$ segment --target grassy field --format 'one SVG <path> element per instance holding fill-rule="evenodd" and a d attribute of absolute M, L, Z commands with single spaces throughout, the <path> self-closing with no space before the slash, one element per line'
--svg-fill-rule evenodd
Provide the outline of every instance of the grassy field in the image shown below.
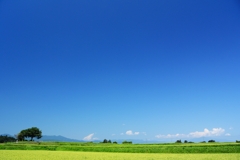
<path fill-rule="evenodd" d="M 76 143 L 58 142 L 44 142 L 40 143 L 32 142 L 25 142 L 21 143 L 6 143 L 0 144 L 0 150 L 39 150 L 62 151 L 74 151 L 97 152 L 107 152 L 130 153 L 240 153 L 240 143 L 194 143 L 184 144 L 186 143 L 178 144 L 173 143 L 169 144 L 114 144 L 92 143 Z"/>
<path fill-rule="evenodd" d="M 170 154 L 138 153 L 116 153 L 94 152 L 84 152 L 62 151 L 32 151 L 20 150 L 22 151 L 16 150 L 0 150 L 0 159 L 7 160 L 34 160 L 32 159 L 41 160 L 71 160 L 75 159 L 88 160 L 160 160 L 158 159 L 165 160 L 193 160 L 191 159 L 198 160 L 239 160 L 240 158 L 240 154 L 235 153 L 225 154 Z"/>

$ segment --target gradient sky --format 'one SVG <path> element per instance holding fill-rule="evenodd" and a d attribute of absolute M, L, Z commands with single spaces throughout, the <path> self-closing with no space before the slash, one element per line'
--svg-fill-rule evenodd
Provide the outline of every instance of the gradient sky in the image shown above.
<path fill-rule="evenodd" d="M 8 0 L 0 0 L 0 118 L 1 124 L 0 133 L 16 134 L 22 130 L 35 126 L 40 128 L 44 135 L 62 135 L 70 138 L 90 140 L 97 139 L 138 139 L 161 140 L 172 138 L 196 138 L 210 136 L 219 136 L 225 138 L 240 136 L 239 120 L 240 106 L 240 0 L 220 0 L 216 1 L 202 0 L 140 0 L 136 1 L 122 0 L 44 0 L 38 1 L 26 0 L 22 1 Z"/>

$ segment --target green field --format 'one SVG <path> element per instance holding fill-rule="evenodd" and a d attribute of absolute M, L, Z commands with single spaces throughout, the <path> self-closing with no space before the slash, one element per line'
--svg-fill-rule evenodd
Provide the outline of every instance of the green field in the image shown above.
<path fill-rule="evenodd" d="M 233 153 L 229 154 L 165 154 L 143 153 L 115 153 L 93 152 L 84 152 L 62 151 L 32 151 L 20 150 L 22 151 L 16 150 L 0 150 L 0 159 L 7 160 L 31 160 L 35 159 L 44 160 L 72 160 L 76 159 L 87 160 L 160 160 L 158 159 L 165 160 L 193 160 L 191 159 L 198 160 L 216 160 L 214 159 L 221 160 L 239 160 L 240 158 L 240 154 Z"/>
<path fill-rule="evenodd" d="M 207 160 L 215 159 L 220 160 L 236 160 L 240 159 L 240 143 L 192 143 L 184 144 L 186 143 L 178 144 L 174 143 L 164 144 L 115 144 L 93 143 L 84 143 L 54 142 L 43 142 L 39 143 L 35 142 L 20 142 L 18 143 L 4 143 L 0 144 L 0 159 L 9 160 L 22 160 L 39 159 L 43 160 L 50 159 L 56 159 L 60 160 L 73 159 L 106 160 L 110 159 L 119 160 L 151 160 L 160 159 L 167 160 L 176 159 L 185 160 L 189 159 L 200 160 L 204 159 Z"/>
<path fill-rule="evenodd" d="M 58 142 L 43 142 L 39 143 L 33 142 L 22 142 L 18 143 L 6 143 L 0 144 L 0 150 L 39 150 L 62 151 L 73 151 L 96 152 L 107 152 L 130 153 L 240 153 L 240 143 L 189 143 L 185 144 L 185 143 L 178 144 L 174 143 L 164 144 L 115 144 L 93 143 L 80 143 L 74 142 L 76 143 Z"/>

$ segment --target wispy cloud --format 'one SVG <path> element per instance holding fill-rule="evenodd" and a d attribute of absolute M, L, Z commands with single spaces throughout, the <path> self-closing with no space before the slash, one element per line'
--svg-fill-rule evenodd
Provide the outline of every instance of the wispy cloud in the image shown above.
<path fill-rule="evenodd" d="M 180 134 L 176 133 L 178 134 L 173 134 L 161 135 L 161 134 L 154 136 L 157 138 L 177 138 L 186 137 L 186 135 L 182 134 Z"/>
<path fill-rule="evenodd" d="M 225 136 L 231 136 L 231 134 L 230 133 L 226 133 Z"/>
<path fill-rule="evenodd" d="M 142 132 L 143 135 L 147 135 L 146 132 Z"/>
<path fill-rule="evenodd" d="M 140 132 L 133 132 L 132 130 L 128 130 L 127 132 L 126 130 L 126 135 L 139 135 Z"/>
<path fill-rule="evenodd" d="M 98 138 L 93 138 L 94 134 L 93 132 L 92 134 L 90 134 L 82 139 L 86 141 L 96 140 Z"/>
<path fill-rule="evenodd" d="M 160 134 L 155 136 L 157 138 L 183 138 L 187 137 L 196 138 L 205 137 L 214 136 L 218 136 L 222 135 L 225 131 L 224 129 L 220 128 L 214 128 L 211 130 L 209 130 L 205 128 L 203 131 L 198 131 L 192 132 L 188 134 L 170 134 L 164 135 Z"/>

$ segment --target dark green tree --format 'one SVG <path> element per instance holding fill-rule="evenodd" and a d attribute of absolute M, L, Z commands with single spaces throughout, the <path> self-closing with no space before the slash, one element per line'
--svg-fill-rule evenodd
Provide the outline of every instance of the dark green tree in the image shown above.
<path fill-rule="evenodd" d="M 123 144 L 132 144 L 132 141 L 126 141 L 126 140 L 121 143 Z"/>
<path fill-rule="evenodd" d="M 182 141 L 180 140 L 178 140 L 174 143 L 182 143 Z"/>
<path fill-rule="evenodd" d="M 210 140 L 207 142 L 211 143 L 216 141 L 215 140 Z"/>
<path fill-rule="evenodd" d="M 40 139 L 42 136 L 42 132 L 39 128 L 35 127 L 31 127 L 33 128 L 29 128 L 21 131 L 18 135 L 18 140 L 25 140 L 25 138 L 31 138 L 30 141 L 32 141 L 34 137 L 35 138 Z"/>
<path fill-rule="evenodd" d="M 17 134 L 17 140 L 22 141 L 26 140 L 25 139 L 24 133 L 21 131 L 21 132 Z"/>
<path fill-rule="evenodd" d="M 104 138 L 103 143 L 108 143 L 107 139 L 105 139 Z"/>
<path fill-rule="evenodd" d="M 27 130 L 29 131 L 26 133 L 28 133 L 28 137 L 32 138 L 31 139 L 31 142 L 35 136 L 38 140 L 39 139 L 42 137 L 42 131 L 40 130 L 36 127 L 33 127 Z"/>

